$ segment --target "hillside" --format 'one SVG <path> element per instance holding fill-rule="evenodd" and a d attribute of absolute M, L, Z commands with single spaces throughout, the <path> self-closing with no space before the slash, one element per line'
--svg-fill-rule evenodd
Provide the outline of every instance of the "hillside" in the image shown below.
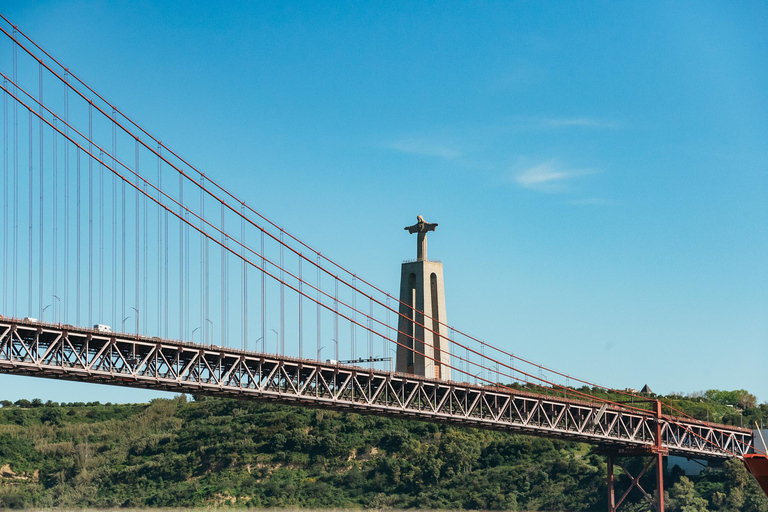
<path fill-rule="evenodd" d="M 588 445 L 495 432 L 362 415 L 206 397 L 191 401 L 182 396 L 171 400 L 155 400 L 150 404 L 120 405 L 89 403 L 0 402 L 0 508 L 51 507 L 179 507 L 183 506 L 355 508 L 416 508 L 605 511 L 605 459 Z M 702 511 L 768 512 L 768 502 L 741 464 L 734 460 L 688 480 L 676 469 L 670 470 L 667 482 L 671 510 Z M 695 397 L 667 397 L 699 417 L 704 410 L 714 420 L 735 423 L 743 416 L 719 394 L 708 392 Z M 743 420 L 766 419 L 768 405 L 748 401 Z M 639 461 L 627 459 L 632 468 Z"/>

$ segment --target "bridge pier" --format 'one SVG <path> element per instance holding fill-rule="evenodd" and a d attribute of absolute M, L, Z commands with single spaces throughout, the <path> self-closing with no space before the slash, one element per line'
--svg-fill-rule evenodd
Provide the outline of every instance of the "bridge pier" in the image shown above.
<path fill-rule="evenodd" d="M 664 493 L 663 470 L 663 456 L 666 451 L 662 444 L 662 420 L 663 416 L 662 409 L 662 404 L 660 400 L 655 400 L 656 426 L 656 433 L 653 451 L 656 456 L 657 476 L 657 489 L 658 497 L 657 512 L 664 512 Z"/>
<path fill-rule="evenodd" d="M 669 452 L 662 444 L 662 401 L 656 400 L 654 404 L 654 412 L 656 417 L 655 426 L 655 441 L 648 451 L 610 451 L 606 452 L 607 462 L 607 472 L 608 512 L 616 512 L 633 489 L 638 488 L 651 506 L 655 508 L 657 512 L 664 512 L 665 508 L 664 501 L 664 478 L 663 457 Z M 624 465 L 614 460 L 617 455 L 635 456 L 648 459 L 640 472 L 636 477 L 631 474 Z M 631 483 L 617 503 L 615 493 L 615 481 L 614 466 L 615 462 L 629 478 Z M 656 499 L 641 486 L 640 479 L 654 464 L 656 469 L 656 481 L 657 495 Z"/>
<path fill-rule="evenodd" d="M 608 512 L 616 512 L 615 496 L 615 492 L 614 487 L 615 479 L 613 459 L 614 455 L 610 451 L 607 455 L 607 479 L 606 479 L 608 495 Z"/>
<path fill-rule="evenodd" d="M 657 481 L 657 487 L 658 499 L 657 512 L 664 512 L 665 507 L 664 500 L 664 491 L 663 468 L 663 453 L 660 451 L 656 453 Z"/>
<path fill-rule="evenodd" d="M 657 512 L 664 512 L 663 453 L 647 454 L 630 454 L 615 452 L 606 453 L 607 461 L 607 476 L 606 480 L 608 496 L 608 512 L 616 512 L 630 494 L 632 490 L 637 489 L 641 492 L 650 505 L 655 508 Z M 616 460 L 616 457 L 621 455 L 632 455 L 642 457 L 647 459 L 641 470 L 636 476 L 632 474 L 622 462 Z M 615 486 L 616 480 L 614 470 L 615 466 L 619 466 L 623 472 L 630 480 L 630 484 L 618 500 L 616 499 Z M 657 496 L 655 500 L 653 495 L 645 490 L 640 482 L 641 478 L 655 466 L 656 470 Z"/>

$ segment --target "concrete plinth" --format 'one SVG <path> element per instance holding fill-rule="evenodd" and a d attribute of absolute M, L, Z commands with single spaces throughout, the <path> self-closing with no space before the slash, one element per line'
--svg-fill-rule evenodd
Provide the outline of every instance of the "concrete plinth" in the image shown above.
<path fill-rule="evenodd" d="M 442 263 L 417 259 L 417 261 L 402 263 L 400 295 L 400 317 L 398 327 L 398 346 L 396 352 L 396 371 L 445 380 L 451 380 L 450 364 L 450 343 L 447 326 L 439 324 L 446 322 L 446 313 Z"/>

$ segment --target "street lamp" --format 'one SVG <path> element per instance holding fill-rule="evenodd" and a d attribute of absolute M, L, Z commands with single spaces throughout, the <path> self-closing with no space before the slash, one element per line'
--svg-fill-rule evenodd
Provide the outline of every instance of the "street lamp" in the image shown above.
<path fill-rule="evenodd" d="M 332 340 L 335 344 L 335 346 L 334 359 L 338 361 L 339 359 L 339 348 L 338 340 L 336 339 L 332 339 Z"/>
<path fill-rule="evenodd" d="M 323 346 L 319 348 L 317 354 L 317 360 L 320 361 L 321 361 L 321 353 L 325 346 Z"/>
<path fill-rule="evenodd" d="M 279 354 L 279 334 L 277 330 L 273 329 L 270 329 L 275 333 L 276 337 L 276 350 L 275 354 Z"/>
<path fill-rule="evenodd" d="M 46 321 L 44 319 L 45 312 L 50 306 L 51 308 L 51 304 L 45 306 L 42 311 L 41 314 L 41 322 L 42 322 Z"/>
<path fill-rule="evenodd" d="M 194 343 L 194 338 L 195 332 L 201 328 L 200 325 L 192 330 L 191 337 L 191 342 Z"/>
<path fill-rule="evenodd" d="M 264 350 L 264 346 L 263 337 L 259 337 L 255 342 L 254 348 L 258 347 L 259 340 L 260 341 L 262 341 L 262 349 L 261 351 L 263 354 Z"/>
<path fill-rule="evenodd" d="M 390 372 L 392 372 L 393 368 L 393 361 L 396 361 L 397 354 L 395 349 L 390 349 L 390 352 L 394 354 L 394 357 L 390 358 Z"/>
<path fill-rule="evenodd" d="M 124 332 L 125 332 L 125 322 L 132 317 L 129 315 L 123 319 L 122 324 L 121 331 Z"/>

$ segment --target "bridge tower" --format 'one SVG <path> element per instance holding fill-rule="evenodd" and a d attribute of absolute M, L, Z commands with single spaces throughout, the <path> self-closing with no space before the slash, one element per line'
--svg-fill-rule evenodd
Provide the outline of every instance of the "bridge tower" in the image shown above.
<path fill-rule="evenodd" d="M 438 223 L 427 223 L 420 214 L 416 224 L 405 228 L 410 234 L 417 234 L 417 260 L 403 262 L 401 271 L 400 300 L 398 330 L 398 344 L 396 352 L 396 371 L 445 380 L 450 380 L 450 350 L 446 314 L 442 262 L 427 260 L 427 232 L 436 230 Z"/>

